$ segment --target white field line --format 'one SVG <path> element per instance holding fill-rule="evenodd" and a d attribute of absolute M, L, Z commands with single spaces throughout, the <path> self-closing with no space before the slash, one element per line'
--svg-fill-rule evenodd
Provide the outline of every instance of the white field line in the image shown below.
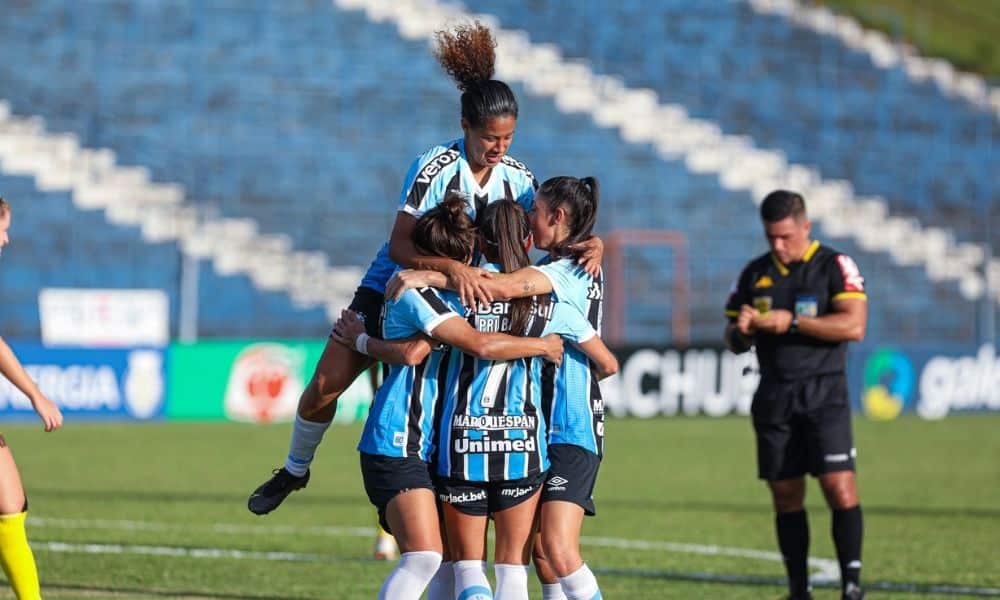
<path fill-rule="evenodd" d="M 28 526 L 50 529 L 99 529 L 124 531 L 177 532 L 205 532 L 236 535 L 310 535 L 330 537 L 354 537 L 369 538 L 375 535 L 374 527 L 290 526 L 258 526 L 220 523 L 198 524 L 181 524 L 133 520 L 80 519 L 29 517 Z M 32 542 L 33 547 L 54 552 L 93 554 L 132 554 L 160 556 L 249 560 L 278 560 L 290 562 L 338 562 L 337 556 L 294 552 L 248 551 L 230 549 L 121 544 L 47 542 Z M 626 550 L 737 557 L 779 563 L 783 560 L 779 553 L 762 550 L 675 542 L 605 537 L 584 537 L 580 538 L 582 545 L 590 547 L 616 548 Z M 810 564 L 816 570 L 812 577 L 816 581 L 838 580 L 839 568 L 835 560 L 811 557 Z"/>

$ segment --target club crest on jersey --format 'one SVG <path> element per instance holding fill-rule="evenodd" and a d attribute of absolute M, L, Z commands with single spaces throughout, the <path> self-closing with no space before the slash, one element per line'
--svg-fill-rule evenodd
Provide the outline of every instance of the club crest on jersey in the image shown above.
<path fill-rule="evenodd" d="M 770 311 L 772 307 L 773 303 L 773 298 L 770 296 L 757 296 L 753 298 L 753 307 L 760 313 L 766 313 Z"/>

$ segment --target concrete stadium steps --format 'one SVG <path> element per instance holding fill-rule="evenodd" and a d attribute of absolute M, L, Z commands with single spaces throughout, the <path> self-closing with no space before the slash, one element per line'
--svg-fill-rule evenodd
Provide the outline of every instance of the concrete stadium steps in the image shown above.
<path fill-rule="evenodd" d="M 102 288 L 161 288 L 169 296 L 171 335 L 177 337 L 181 260 L 176 243 L 149 243 L 136 227 L 110 226 L 99 211 L 78 210 L 67 192 L 40 192 L 32 179 L 0 174 L 0 192 L 13 206 L 11 241 L 0 260 L 0 287 L 4 309 L 0 314 L 0 335 L 14 339 L 36 339 L 40 337 L 38 295 L 43 288 L 60 287 Z M 250 337 L 273 336 L 315 337 L 323 335 L 328 325 L 324 309 L 300 309 L 283 293 L 258 290 L 245 275 L 221 276 L 205 261 L 201 261 L 199 272 L 199 333 L 206 337 Z"/>
<path fill-rule="evenodd" d="M 286 234 L 294 247 L 318 251 L 336 265 L 365 265 L 389 233 L 404 173 L 412 157 L 432 143 L 458 136 L 458 92 L 432 58 L 425 42 L 402 40 L 392 24 L 371 22 L 361 11 L 337 11 L 331 4 L 296 1 L 277 3 L 184 2 L 128 5 L 99 0 L 80 6 L 47 0 L 11 7 L 12 18 L 0 21 L 0 49 L 21 60 L 0 64 L 0 86 L 18 113 L 44 115 L 52 131 L 73 131 L 87 147 L 113 148 L 122 163 L 145 166 L 153 181 L 178 182 L 198 206 L 229 218 L 252 217 L 263 235 Z M 680 230 L 690 240 L 693 340 L 717 340 L 728 286 L 747 259 L 765 248 L 753 207 L 745 193 L 722 189 L 715 174 L 695 174 L 681 161 L 664 161 L 651 145 L 625 143 L 617 131 L 596 126 L 590 116 L 560 112 L 550 99 L 535 97 L 515 83 L 522 113 L 512 154 L 527 163 L 541 180 L 556 174 L 597 175 L 604 185 L 599 230 L 646 227 Z M 705 63 L 706 23 L 722 24 L 720 36 L 736 36 L 742 22 L 730 23 L 731 6 L 695 2 L 689 19 L 674 1 L 659 26 L 676 28 L 662 57 L 651 43 L 643 45 L 643 56 L 602 54 L 624 42 L 611 27 L 600 27 L 592 6 L 567 31 L 590 31 L 576 42 L 535 29 L 522 2 L 502 2 L 480 7 L 500 14 L 502 25 L 527 28 L 534 39 L 568 44 L 564 54 L 583 56 L 599 71 L 611 72 L 693 105 L 692 112 L 749 127 L 766 112 L 761 145 L 801 142 L 774 123 L 786 105 L 758 107 L 754 80 L 729 77 L 729 67 L 701 72 L 677 62 L 674 52 Z M 896 268 L 889 256 L 870 254 L 818 232 L 820 239 L 853 254 L 872 284 L 874 334 L 895 340 L 915 315 L 944 312 L 968 315 L 968 305 L 951 287 L 931 285 L 919 268 Z M 280 303 L 242 312 L 259 318 L 235 318 L 220 299 L 254 294 L 244 278 L 203 283 L 202 332 L 286 331 L 313 337 L 325 329 L 306 316 L 288 317 L 270 311 Z M 626 330 L 633 341 L 663 341 L 669 334 L 669 269 L 654 269 L 656 254 L 629 265 L 628 280 L 636 311 Z M 945 320 L 941 330 L 948 340 L 967 333 L 967 327 Z M 630 15 L 631 41 L 648 33 L 642 20 Z M 810 129 L 795 122 L 788 127 L 801 136 Z M 745 66 L 739 56 L 725 55 L 732 65 Z M 59 23 L 61 35 L 41 36 Z M 621 11 L 636 11 L 633 1 Z"/>
<path fill-rule="evenodd" d="M 679 102 L 693 117 L 713 120 L 729 134 L 750 135 L 760 147 L 782 149 L 793 163 L 816 165 L 825 177 L 851 180 L 860 194 L 885 196 L 892 212 L 951 227 L 961 240 L 983 241 L 989 235 L 994 248 L 1000 249 L 1000 231 L 987 232 L 982 217 L 988 211 L 1000 219 L 1000 192 L 994 174 L 1000 170 L 1000 154 L 995 149 L 1000 131 L 992 113 L 947 96 L 931 82 L 914 83 L 900 67 L 888 70 L 875 67 L 868 55 L 845 47 L 839 40 L 798 27 L 778 16 L 758 14 L 743 2 L 695 2 L 680 0 L 653 3 L 631 0 L 615 3 L 579 3 L 563 0 L 539 3 L 528 0 L 469 1 L 468 9 L 494 14 L 505 27 L 524 29 L 535 43 L 555 43 L 567 58 L 586 60 L 596 72 L 620 76 L 627 85 L 651 88 L 665 102 Z"/>

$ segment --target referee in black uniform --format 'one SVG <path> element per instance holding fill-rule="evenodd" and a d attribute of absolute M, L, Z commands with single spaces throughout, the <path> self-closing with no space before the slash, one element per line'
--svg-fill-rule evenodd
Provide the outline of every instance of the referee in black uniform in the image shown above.
<path fill-rule="evenodd" d="M 866 327 L 867 309 L 864 280 L 852 258 L 810 239 L 811 226 L 801 194 L 779 190 L 767 195 L 759 209 L 771 251 L 750 262 L 742 272 L 727 301 L 725 342 L 734 352 L 743 353 L 755 345 L 760 366 L 761 379 L 750 410 L 756 435 L 759 478 L 766 480 L 773 498 L 777 536 L 789 580 L 790 599 L 811 598 L 807 569 L 809 530 L 804 504 L 806 472 L 817 477 L 832 514 L 832 533 L 842 574 L 842 599 L 863 599 L 860 578 L 863 526 L 855 479 L 855 459 L 845 372 L 847 342 L 863 340 Z"/>

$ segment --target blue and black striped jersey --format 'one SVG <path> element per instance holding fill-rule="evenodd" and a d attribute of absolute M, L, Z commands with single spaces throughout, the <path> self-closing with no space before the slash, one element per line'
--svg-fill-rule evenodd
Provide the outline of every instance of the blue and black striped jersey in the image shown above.
<path fill-rule="evenodd" d="M 541 397 L 542 358 L 528 358 L 506 361 L 483 360 L 463 354 L 455 387 L 445 397 L 442 404 L 437 455 L 438 475 L 466 481 L 509 481 L 531 476 L 548 469 L 544 415 L 539 409 Z M 557 332 L 569 342 L 583 343 L 598 334 L 579 310 L 568 304 L 555 302 L 550 294 L 537 298 L 525 334 L 534 338 Z M 469 319 L 480 332 L 509 331 L 510 302 L 496 301 L 472 314 Z M 496 265 L 486 265 L 487 270 L 498 271 Z"/>
<path fill-rule="evenodd" d="M 429 462 L 433 451 L 436 408 L 441 391 L 448 386 L 457 371 L 459 353 L 447 347 L 433 352 L 418 366 L 392 365 L 377 393 L 365 424 L 358 450 L 370 454 L 394 457 L 417 457 Z M 385 339 L 403 339 L 422 332 L 428 335 L 441 323 L 453 317 L 463 317 L 465 311 L 456 293 L 426 288 L 407 290 L 398 301 L 387 300 L 384 308 L 383 333 Z"/>
<path fill-rule="evenodd" d="M 569 444 L 579 446 L 599 456 L 603 455 L 604 419 L 604 404 L 597 378 L 587 357 L 578 347 L 566 347 L 561 366 L 557 368 L 551 364 L 546 365 L 543 375 L 543 408 L 549 427 L 548 444 Z M 553 260 L 546 256 L 534 267 L 549 279 L 557 302 L 569 304 L 582 313 L 597 332 L 601 331 L 604 289 L 603 272 L 596 278 L 591 276 L 571 258 Z"/>
<path fill-rule="evenodd" d="M 460 138 L 434 147 L 417 158 L 410 166 L 401 193 L 398 210 L 418 217 L 443 201 L 450 191 L 460 191 L 467 197 L 469 214 L 474 220 L 478 211 L 488 203 L 503 199 L 515 200 L 527 210 L 532 207 L 537 183 L 533 175 L 524 164 L 508 156 L 504 156 L 500 164 L 493 168 L 487 181 L 481 185 L 476 181 L 466 157 L 464 139 Z M 362 281 L 361 285 L 384 293 L 386 283 L 398 267 L 389 257 L 388 241 L 379 251 Z"/>

